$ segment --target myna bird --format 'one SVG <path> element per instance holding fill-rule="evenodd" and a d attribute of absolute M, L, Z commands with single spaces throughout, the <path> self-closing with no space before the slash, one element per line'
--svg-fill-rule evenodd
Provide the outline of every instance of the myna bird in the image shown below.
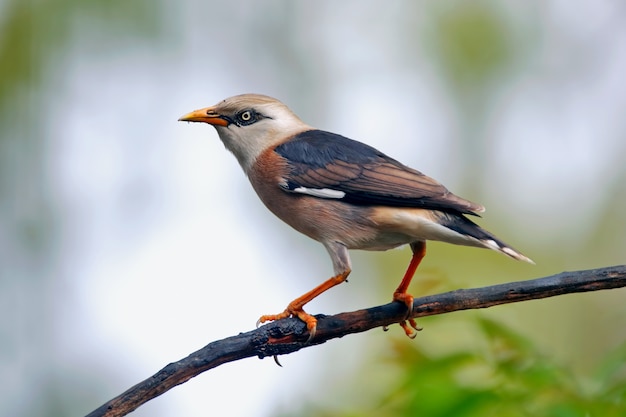
<path fill-rule="evenodd" d="M 425 253 L 425 241 L 430 240 L 491 249 L 515 259 L 532 263 L 531 260 L 476 224 L 466 216 L 475 216 L 484 211 L 484 207 L 454 195 L 438 182 L 416 170 L 406 166 L 372 147 L 336 134 L 314 128 L 301 121 L 286 105 L 271 97 L 253 94 L 243 94 L 226 99 L 214 106 L 197 110 L 180 117 L 180 121 L 203 122 L 213 125 L 226 148 L 234 154 L 261 200 L 273 213 L 296 230 L 323 244 L 332 259 L 334 275 L 320 285 L 292 301 L 282 313 L 260 316 L 259 323 L 295 316 L 306 323 L 311 339 L 315 336 L 317 319 L 303 310 L 304 305 L 327 290 L 345 281 L 352 270 L 348 249 L 357 249 L 381 251 L 409 244 L 413 254 L 407 270 L 392 298 L 406 305 L 411 314 L 413 298 L 407 291 L 410 282 Z M 408 316 L 400 324 L 409 337 L 415 337 L 416 322 Z"/>

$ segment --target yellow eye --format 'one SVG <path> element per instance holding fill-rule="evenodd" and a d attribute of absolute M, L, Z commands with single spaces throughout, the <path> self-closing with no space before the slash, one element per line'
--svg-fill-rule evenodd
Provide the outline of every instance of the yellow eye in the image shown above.
<path fill-rule="evenodd" d="M 242 121 L 249 121 L 252 117 L 250 111 L 243 111 L 245 112 L 241 113 L 241 117 L 240 115 Z"/>

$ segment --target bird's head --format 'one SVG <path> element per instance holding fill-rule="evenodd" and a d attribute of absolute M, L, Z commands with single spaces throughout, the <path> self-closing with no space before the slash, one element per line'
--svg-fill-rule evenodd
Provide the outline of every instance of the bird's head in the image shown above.
<path fill-rule="evenodd" d="M 294 135 L 303 131 L 313 129 L 298 118 L 287 106 L 275 99 L 267 96 L 254 94 L 246 94 L 227 98 L 214 106 L 196 110 L 181 117 L 178 121 L 203 122 L 214 126 L 226 148 L 234 154 L 246 173 L 260 154 L 270 147 L 278 145 Z"/>

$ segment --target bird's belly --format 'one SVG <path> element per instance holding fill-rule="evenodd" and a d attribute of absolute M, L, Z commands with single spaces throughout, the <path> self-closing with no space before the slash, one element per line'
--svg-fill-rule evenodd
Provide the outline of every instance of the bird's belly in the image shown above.
<path fill-rule="evenodd" d="M 385 251 L 411 242 L 415 239 L 404 233 L 386 228 L 381 229 L 380 225 L 372 221 L 372 207 L 358 206 L 344 203 L 340 201 L 295 194 L 289 194 L 277 189 L 279 191 L 270 194 L 264 193 L 262 200 L 267 207 L 278 217 L 293 228 L 315 240 L 322 242 L 338 242 L 350 249 L 357 249 L 377 251 Z"/>
<path fill-rule="evenodd" d="M 348 249 L 356 249 L 374 251 L 385 251 L 391 249 L 410 243 L 415 240 L 405 234 L 389 232 L 387 233 L 378 232 L 373 239 L 367 239 L 351 242 L 344 242 L 344 243 Z"/>

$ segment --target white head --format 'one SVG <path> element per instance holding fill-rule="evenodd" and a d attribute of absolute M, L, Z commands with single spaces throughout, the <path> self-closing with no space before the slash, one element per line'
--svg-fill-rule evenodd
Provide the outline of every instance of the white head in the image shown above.
<path fill-rule="evenodd" d="M 275 99 L 267 96 L 254 94 L 245 94 L 228 98 L 214 106 L 197 110 L 185 115 L 179 121 L 204 122 L 214 126 L 226 148 L 233 153 L 246 173 L 247 173 L 258 156 L 266 149 L 282 142 L 293 135 L 312 128 L 300 120 L 286 105 Z"/>

